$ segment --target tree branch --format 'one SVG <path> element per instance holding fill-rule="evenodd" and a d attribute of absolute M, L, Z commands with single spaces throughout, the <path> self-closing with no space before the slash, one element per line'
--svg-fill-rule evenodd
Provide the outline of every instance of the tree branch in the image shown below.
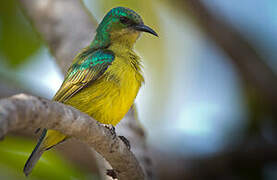
<path fill-rule="evenodd" d="M 277 107 L 277 76 L 273 71 L 265 62 L 262 57 L 258 54 L 256 49 L 235 29 L 230 25 L 214 15 L 215 14 L 211 13 L 201 0 L 179 0 L 182 5 L 183 10 L 189 8 L 192 17 L 196 18 L 197 22 L 202 28 L 222 49 L 230 58 L 231 61 L 239 71 L 239 72 L 247 84 L 251 85 L 254 88 L 273 106 Z"/>
<path fill-rule="evenodd" d="M 117 174 L 118 178 L 122 180 L 143 179 L 144 177 L 142 170 L 135 157 L 132 153 L 121 140 L 121 139 L 111 133 L 111 131 L 87 115 L 69 106 L 56 102 L 52 102 L 45 99 L 23 94 L 19 94 L 11 97 L 0 100 L 0 137 L 2 137 L 9 132 L 21 129 L 26 129 L 33 130 L 40 127 L 43 127 L 57 130 L 70 137 L 76 138 L 84 142 L 95 149 L 99 153 L 109 162 Z"/>
<path fill-rule="evenodd" d="M 228 179 L 233 176 L 239 177 L 243 177 L 247 174 L 248 178 L 252 179 L 258 177 L 257 174 L 265 169 L 261 168 L 270 163 L 274 164 L 277 160 L 277 145 L 268 143 L 263 140 L 257 139 L 256 144 L 244 144 L 238 149 L 231 151 L 232 152 L 227 151 L 217 154 L 214 156 L 202 158 L 197 158 L 186 160 L 186 163 L 191 165 L 184 171 L 183 178 L 188 180 L 203 179 Z"/>
<path fill-rule="evenodd" d="M 49 46 L 51 52 L 57 60 L 58 63 L 64 73 L 66 72 L 70 65 L 74 57 L 79 51 L 90 43 L 92 39 L 97 26 L 97 22 L 91 15 L 80 0 L 19 0 L 23 8 L 23 10 L 30 20 L 33 25 L 39 33 Z"/>
<path fill-rule="evenodd" d="M 136 110 L 136 106 L 134 104 L 121 122 L 117 125 L 117 132 L 127 138 L 130 142 L 132 152 L 134 153 L 139 162 L 143 169 L 146 179 L 152 179 L 157 176 L 156 175 L 153 168 L 153 163 L 151 154 L 150 154 L 148 145 L 146 142 L 146 133 L 145 133 L 142 125 L 140 124 Z"/>
<path fill-rule="evenodd" d="M 20 93 L 20 90 L 18 88 L 8 85 L 5 83 L 0 82 L 0 98 L 8 97 L 12 95 Z"/>

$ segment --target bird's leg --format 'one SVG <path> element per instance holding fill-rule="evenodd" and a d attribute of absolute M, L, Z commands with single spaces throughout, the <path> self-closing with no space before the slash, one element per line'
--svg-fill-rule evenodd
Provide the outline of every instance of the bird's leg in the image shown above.
<path fill-rule="evenodd" d="M 105 128 L 106 127 L 108 129 L 113 137 L 114 140 L 116 137 L 115 127 L 113 125 L 109 124 L 103 124 Z"/>
<path fill-rule="evenodd" d="M 109 124 L 103 124 L 105 128 L 106 127 L 110 131 L 113 137 L 114 140 L 116 137 L 115 127 L 113 125 Z M 129 140 L 127 139 L 123 136 L 118 136 L 124 143 L 130 151 L 131 147 Z"/>
<path fill-rule="evenodd" d="M 129 140 L 123 136 L 118 136 L 124 143 L 127 147 L 129 151 L 131 148 L 131 146 Z"/>

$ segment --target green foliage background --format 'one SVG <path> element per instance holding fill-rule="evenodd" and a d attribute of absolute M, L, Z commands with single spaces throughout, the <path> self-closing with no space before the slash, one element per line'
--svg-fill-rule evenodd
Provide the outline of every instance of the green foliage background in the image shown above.
<path fill-rule="evenodd" d="M 30 153 L 35 145 L 35 142 L 29 139 L 16 136 L 10 136 L 5 138 L 5 141 L 0 141 L 0 179 L 8 179 L 6 180 L 13 179 L 39 179 L 43 180 L 56 179 L 62 180 L 71 179 L 81 179 L 83 180 L 88 179 L 92 179 L 92 175 L 87 174 L 79 170 L 60 156 L 59 154 L 54 151 L 50 151 L 46 152 L 37 164 L 29 178 L 25 177 L 22 170 L 23 166 L 27 159 Z"/>
<path fill-rule="evenodd" d="M 15 0 L 11 0 L 7 1 L 2 1 L 0 8 L 0 28 L 1 26 L 0 35 L 0 54 L 6 59 L 6 63 L 12 67 L 16 67 L 20 65 L 28 59 L 28 57 L 38 50 L 42 44 L 37 35 L 33 30 L 29 22 L 25 18 L 19 8 Z"/>

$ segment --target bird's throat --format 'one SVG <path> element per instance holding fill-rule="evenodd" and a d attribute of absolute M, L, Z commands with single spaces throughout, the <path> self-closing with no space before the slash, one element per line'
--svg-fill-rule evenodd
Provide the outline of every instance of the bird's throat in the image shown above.
<path fill-rule="evenodd" d="M 133 49 L 135 43 L 138 38 L 139 38 L 140 34 L 139 32 L 130 30 L 128 29 L 122 29 L 122 30 L 114 32 L 106 33 L 97 33 L 94 40 L 93 41 L 90 46 L 90 48 L 96 49 L 103 48 L 107 48 L 114 45 L 117 46 L 121 46 L 125 48 L 132 49 Z"/>
<path fill-rule="evenodd" d="M 138 38 L 139 38 L 140 34 L 139 32 L 135 31 L 131 31 L 127 29 L 122 30 L 117 32 L 114 32 L 110 34 L 111 45 L 115 44 L 118 45 L 122 46 L 129 49 L 133 49 L 135 43 Z"/>

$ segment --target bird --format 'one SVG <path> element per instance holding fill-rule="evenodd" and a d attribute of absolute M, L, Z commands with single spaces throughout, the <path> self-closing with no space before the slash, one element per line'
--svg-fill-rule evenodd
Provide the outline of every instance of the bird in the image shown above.
<path fill-rule="evenodd" d="M 75 57 L 70 67 L 67 72 L 64 80 L 61 86 L 53 98 L 53 101 L 57 101 L 73 107 L 90 116 L 101 123 L 116 126 L 132 106 L 140 88 L 144 82 L 144 78 L 142 72 L 141 58 L 135 53 L 134 48 L 135 43 L 140 36 L 142 32 L 146 32 L 158 37 L 157 33 L 143 22 L 141 16 L 131 9 L 124 7 L 115 7 L 106 14 L 96 30 L 96 34 L 90 45 L 81 50 Z M 37 144 L 26 162 L 23 171 L 27 177 L 44 152 L 69 138 L 65 135 L 58 131 L 44 128 Z"/>

